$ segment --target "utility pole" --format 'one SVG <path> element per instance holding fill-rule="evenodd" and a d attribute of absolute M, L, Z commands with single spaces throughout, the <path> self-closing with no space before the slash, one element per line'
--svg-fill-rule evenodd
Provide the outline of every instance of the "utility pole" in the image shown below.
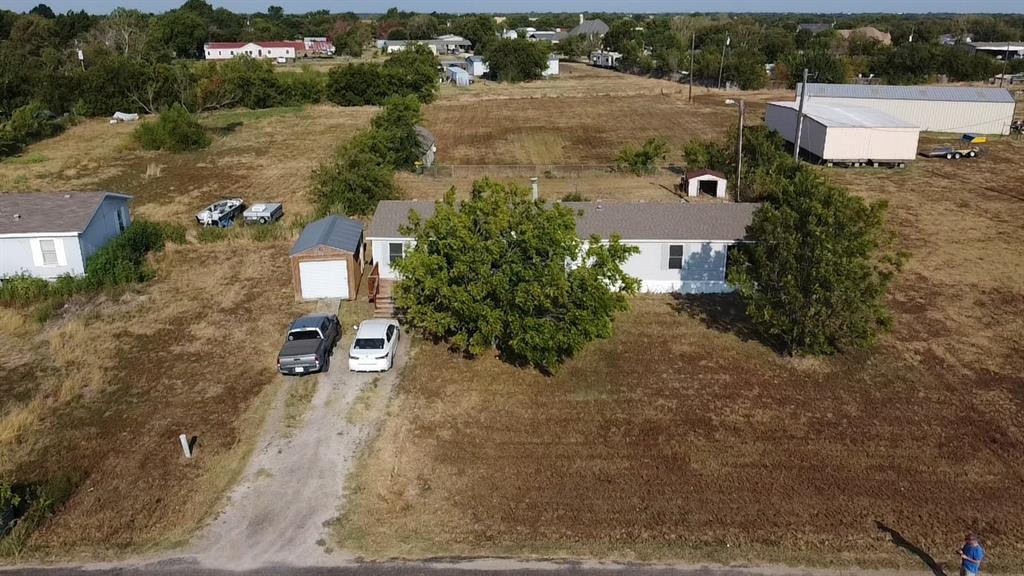
<path fill-rule="evenodd" d="M 742 177 L 743 147 L 743 140 L 745 109 L 745 101 L 740 98 L 739 103 L 738 154 L 737 159 L 736 197 L 736 201 L 740 202 L 740 196 Z"/>
<path fill-rule="evenodd" d="M 1007 44 L 1007 48 L 1004 54 L 1004 58 L 1002 74 L 1001 73 L 999 86 L 1002 87 L 1005 79 L 1009 57 L 1010 46 L 1011 45 Z"/>
<path fill-rule="evenodd" d="M 692 102 L 694 67 L 695 36 L 695 32 L 696 31 L 692 32 L 691 47 L 690 55 L 689 74 L 689 91 L 688 102 Z"/>
<path fill-rule="evenodd" d="M 722 86 L 722 78 L 724 69 L 724 65 L 726 50 L 729 45 L 731 41 L 731 38 L 727 36 L 726 42 L 723 46 L 722 54 L 720 64 L 720 70 L 718 80 L 718 89 L 720 90 Z"/>
<path fill-rule="evenodd" d="M 803 82 L 801 88 L 801 94 L 796 125 L 796 132 L 794 140 L 794 160 L 799 163 L 800 158 L 799 154 L 803 120 L 803 112 L 807 93 L 808 69 L 805 68 L 803 74 Z"/>

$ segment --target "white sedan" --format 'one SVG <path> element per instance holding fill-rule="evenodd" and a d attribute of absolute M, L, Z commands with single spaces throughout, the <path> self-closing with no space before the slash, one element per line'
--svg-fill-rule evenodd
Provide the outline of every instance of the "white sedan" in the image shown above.
<path fill-rule="evenodd" d="M 388 319 L 374 319 L 363 321 L 359 326 L 349 353 L 349 370 L 359 372 L 388 371 L 393 365 L 398 343 L 400 336 L 400 329 L 397 321 Z"/>

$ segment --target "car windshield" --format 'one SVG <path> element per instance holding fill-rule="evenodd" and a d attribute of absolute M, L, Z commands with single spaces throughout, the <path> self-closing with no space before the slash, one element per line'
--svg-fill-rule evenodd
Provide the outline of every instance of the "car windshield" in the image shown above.
<path fill-rule="evenodd" d="M 314 329 L 302 329 L 291 331 L 288 336 L 288 340 L 314 340 L 320 338 L 319 332 Z"/>
<path fill-rule="evenodd" d="M 379 350 L 384 348 L 384 339 L 380 338 L 357 338 L 354 344 L 354 348 L 358 350 Z"/>

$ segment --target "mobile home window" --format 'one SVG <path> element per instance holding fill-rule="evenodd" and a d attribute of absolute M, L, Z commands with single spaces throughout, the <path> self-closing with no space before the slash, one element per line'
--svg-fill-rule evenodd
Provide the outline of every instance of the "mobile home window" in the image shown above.
<path fill-rule="evenodd" d="M 39 243 L 43 266 L 58 266 L 58 260 L 56 242 L 54 239 L 40 239 Z"/>
<path fill-rule="evenodd" d="M 118 208 L 116 211 L 116 215 L 118 230 L 122 232 L 126 229 L 127 225 L 125 219 L 124 211 L 123 208 Z"/>
<path fill-rule="evenodd" d="M 683 265 L 683 245 L 670 245 L 669 248 L 668 269 L 682 269 Z"/>
<path fill-rule="evenodd" d="M 389 264 L 393 263 L 402 259 L 404 254 L 404 247 L 402 243 L 389 243 L 389 254 L 388 258 Z"/>

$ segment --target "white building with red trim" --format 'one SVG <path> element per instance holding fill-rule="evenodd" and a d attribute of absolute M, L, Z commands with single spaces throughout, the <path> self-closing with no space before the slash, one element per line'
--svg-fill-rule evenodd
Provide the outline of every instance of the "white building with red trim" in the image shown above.
<path fill-rule="evenodd" d="M 269 41 L 267 42 L 212 42 L 204 45 L 205 59 L 210 60 L 225 60 L 244 55 L 257 59 L 277 59 L 293 60 L 305 54 L 307 45 L 302 41 Z"/>

